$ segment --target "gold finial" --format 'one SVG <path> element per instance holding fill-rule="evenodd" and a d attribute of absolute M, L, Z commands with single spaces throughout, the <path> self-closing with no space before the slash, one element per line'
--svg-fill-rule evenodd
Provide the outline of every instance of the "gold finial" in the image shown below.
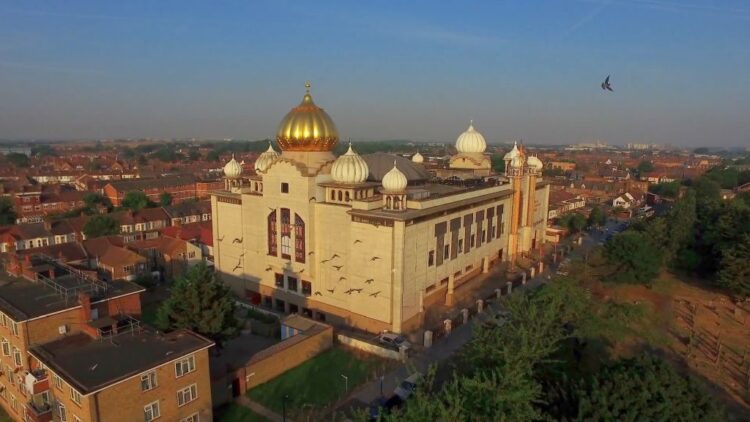
<path fill-rule="evenodd" d="M 394 159 L 394 168 L 397 168 L 397 161 L 398 160 Z"/>
<path fill-rule="evenodd" d="M 311 83 L 308 81 L 305 82 L 306 93 L 308 94 L 310 93 Z"/>

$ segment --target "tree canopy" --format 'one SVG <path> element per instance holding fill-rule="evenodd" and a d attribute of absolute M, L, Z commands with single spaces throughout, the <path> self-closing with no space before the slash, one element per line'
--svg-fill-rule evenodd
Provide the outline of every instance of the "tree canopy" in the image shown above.
<path fill-rule="evenodd" d="M 676 181 L 671 182 L 666 182 L 653 184 L 649 186 L 649 192 L 665 197 L 671 198 L 675 198 L 679 195 L 680 187 L 680 183 Z"/>
<path fill-rule="evenodd" d="M 115 235 L 119 233 L 120 229 L 118 222 L 108 215 L 93 215 L 86 223 L 83 228 L 83 232 L 87 238 L 94 238 L 104 236 Z"/>
<path fill-rule="evenodd" d="M 163 192 L 159 197 L 159 204 L 162 206 L 168 206 L 172 204 L 173 199 L 172 195 L 168 192 Z"/>
<path fill-rule="evenodd" d="M 567 229 L 571 233 L 578 233 L 586 227 L 587 223 L 587 219 L 582 214 L 576 213 L 569 213 L 565 214 L 559 218 L 559 225 Z"/>
<path fill-rule="evenodd" d="M 137 211 L 141 209 L 150 207 L 154 205 L 149 199 L 145 193 L 141 191 L 131 191 L 126 193 L 122 202 L 122 206 L 130 209 L 134 211 Z"/>
<path fill-rule="evenodd" d="M 158 309 L 156 322 L 157 328 L 164 330 L 185 328 L 189 329 L 214 340 L 219 344 L 234 336 L 238 330 L 239 326 L 234 314 L 235 310 L 235 301 L 230 292 L 216 273 L 202 261 L 188 270 L 185 275 L 177 279 L 172 287 L 170 296 Z"/>
<path fill-rule="evenodd" d="M 5 155 L 6 159 L 12 164 L 16 167 L 20 167 L 21 168 L 30 166 L 30 161 L 28 156 L 22 153 L 10 153 Z"/>
<path fill-rule="evenodd" d="M 648 160 L 643 160 L 638 164 L 637 169 L 640 175 L 641 174 L 648 173 L 654 171 L 654 166 L 652 162 Z"/>
<path fill-rule="evenodd" d="M 594 205 L 591 210 L 586 223 L 590 227 L 597 227 L 602 226 L 606 224 L 607 216 L 605 212 L 597 205 Z"/>
<path fill-rule="evenodd" d="M 17 216 L 14 210 L 14 206 L 10 198 L 6 197 L 0 197 L 0 225 L 4 225 L 15 224 Z"/>
<path fill-rule="evenodd" d="M 615 235 L 605 246 L 604 255 L 610 263 L 617 268 L 611 276 L 612 281 L 650 285 L 660 271 L 662 255 L 660 250 L 642 233 L 634 231 L 628 231 Z"/>

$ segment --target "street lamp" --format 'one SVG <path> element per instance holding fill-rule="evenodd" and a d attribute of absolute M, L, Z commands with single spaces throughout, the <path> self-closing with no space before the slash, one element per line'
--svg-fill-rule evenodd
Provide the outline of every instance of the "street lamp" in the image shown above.
<path fill-rule="evenodd" d="M 286 402 L 288 399 L 289 398 L 288 394 L 286 394 L 283 396 L 282 403 L 282 418 L 284 422 L 286 422 Z"/>
<path fill-rule="evenodd" d="M 384 377 L 382 374 L 380 377 L 380 390 L 381 398 L 384 397 L 383 389 Z"/>
<path fill-rule="evenodd" d="M 345 380 L 345 392 L 348 392 L 348 377 L 342 374 L 341 373 L 341 377 Z"/>

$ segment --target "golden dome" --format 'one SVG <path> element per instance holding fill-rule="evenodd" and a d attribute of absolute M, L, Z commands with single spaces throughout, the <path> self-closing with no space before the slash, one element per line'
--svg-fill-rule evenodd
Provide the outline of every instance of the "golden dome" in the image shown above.
<path fill-rule="evenodd" d="M 338 133 L 335 125 L 328 114 L 314 103 L 309 90 L 310 84 L 306 83 L 306 92 L 300 104 L 292 109 L 282 120 L 277 131 L 277 140 L 281 149 L 285 151 L 331 151 L 336 145 L 338 141 Z"/>

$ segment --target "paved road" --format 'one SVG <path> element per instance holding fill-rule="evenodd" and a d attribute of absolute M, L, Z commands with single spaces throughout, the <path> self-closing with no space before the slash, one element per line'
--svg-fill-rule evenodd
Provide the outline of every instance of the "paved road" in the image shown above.
<path fill-rule="evenodd" d="M 454 352 L 470 340 L 474 323 L 462 324 L 454 329 L 450 335 L 434 343 L 432 347 L 425 350 L 390 372 L 386 373 L 381 380 L 377 379 L 361 386 L 350 395 L 349 400 L 340 406 L 339 410 L 363 407 L 378 400 L 383 396 L 389 397 L 400 382 L 415 371 L 425 372 L 431 364 L 443 362 L 452 356 Z M 523 286 L 516 286 L 515 289 L 529 289 L 539 286 L 548 280 L 548 276 L 564 262 L 582 257 L 594 247 L 604 241 L 606 237 L 617 232 L 620 222 L 608 221 L 605 227 L 600 230 L 594 230 L 584 235 L 581 246 L 577 247 L 564 259 L 545 272 L 530 280 Z"/>

